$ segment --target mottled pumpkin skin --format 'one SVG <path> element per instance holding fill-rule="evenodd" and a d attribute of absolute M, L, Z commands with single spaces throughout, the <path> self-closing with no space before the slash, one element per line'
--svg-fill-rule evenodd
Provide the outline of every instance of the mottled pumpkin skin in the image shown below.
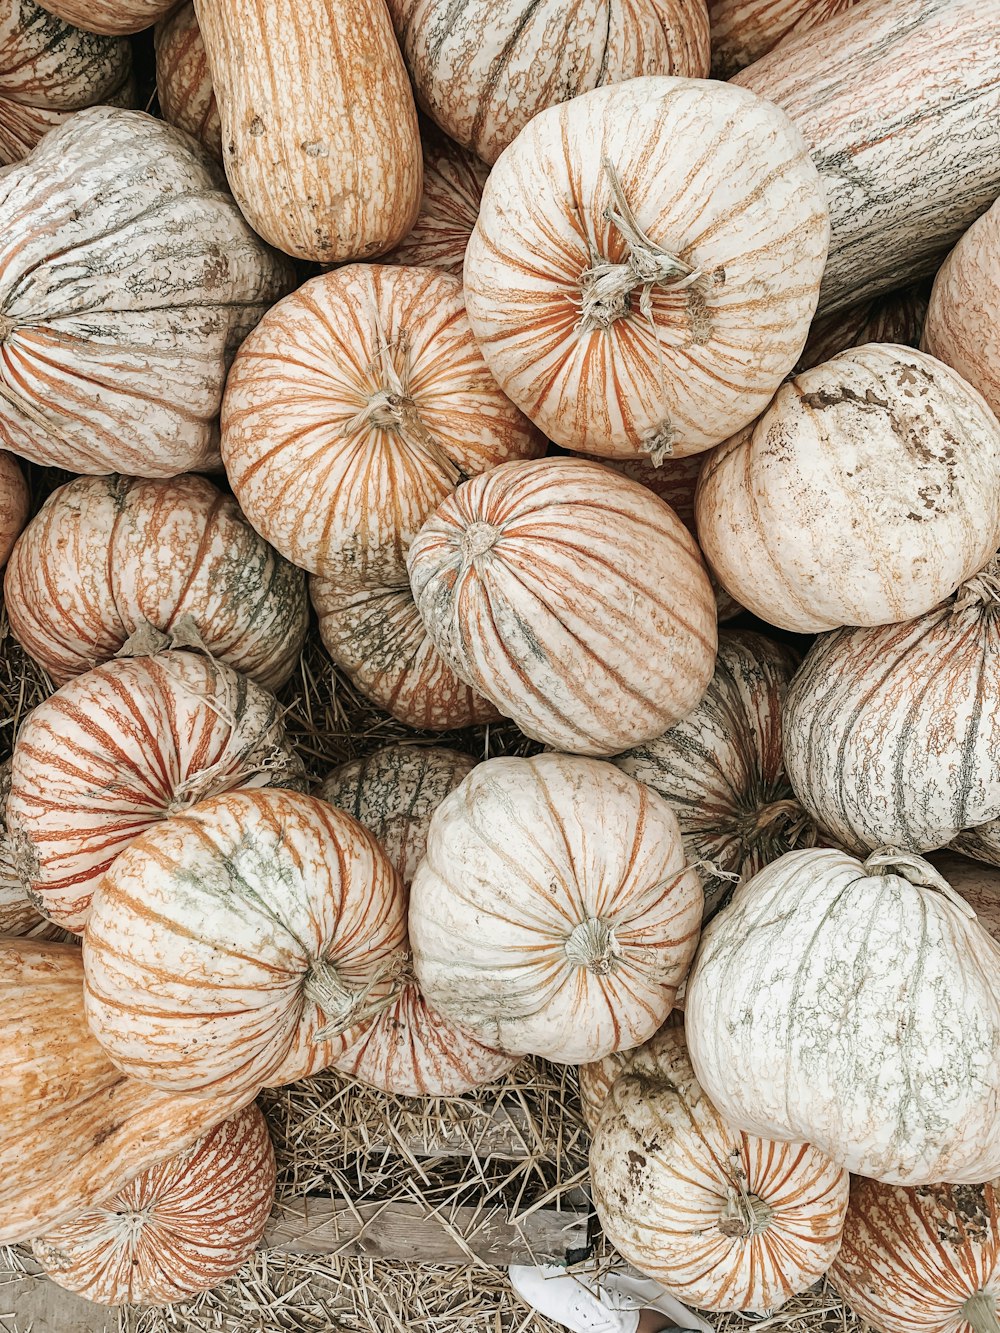
<path fill-rule="evenodd" d="M 176 6 L 177 0 L 46 0 L 46 7 L 51 13 L 84 30 L 98 34 L 127 35 L 137 33 L 153 25 Z"/>
<path fill-rule="evenodd" d="M 155 30 L 156 81 L 159 104 L 164 119 L 198 138 L 217 160 L 223 159 L 221 122 L 204 45 L 192 3 L 188 0 L 158 23 Z"/>
<path fill-rule="evenodd" d="M 711 24 L 712 78 L 727 79 L 760 58 L 787 38 L 812 29 L 850 8 L 858 0 L 708 0 Z M 823 35 L 818 33 L 813 39 L 822 43 Z"/>
<path fill-rule="evenodd" d="M 14 545 L 27 523 L 30 509 L 30 497 L 26 481 L 18 460 L 11 454 L 0 451 L 0 569 L 6 565 Z"/>
<path fill-rule="evenodd" d="M 578 1070 L 578 1078 L 583 1120 L 592 1136 L 600 1120 L 601 1113 L 611 1088 L 618 1076 L 625 1070 L 634 1053 L 644 1048 L 638 1047 L 631 1050 L 617 1051 L 599 1060 L 581 1065 Z M 683 1027 L 683 1010 L 676 1006 L 667 1017 L 663 1027 Z"/>
<path fill-rule="evenodd" d="M 842 351 L 869 343 L 887 343 L 916 348 L 920 346 L 931 287 L 928 279 L 869 299 L 814 320 L 804 349 L 795 368 L 796 372 L 810 369 L 831 359 Z"/>
<path fill-rule="evenodd" d="M 252 1103 L 183 1152 L 143 1172 L 115 1195 L 33 1241 L 31 1250 L 50 1278 L 59 1285 L 101 1305 L 166 1306 L 216 1286 L 234 1275 L 259 1244 L 274 1202 L 276 1174 L 274 1153 L 264 1116 Z"/>
<path fill-rule="evenodd" d="M 58 685 L 119 653 L 128 643 L 130 652 L 148 653 L 172 644 L 197 646 L 265 686 L 276 687 L 290 678 L 309 626 L 305 576 L 275 552 L 248 524 L 235 502 L 202 477 L 191 475 L 158 482 L 117 476 L 75 479 L 54 491 L 17 542 L 4 581 L 4 596 L 13 634 Z"/>

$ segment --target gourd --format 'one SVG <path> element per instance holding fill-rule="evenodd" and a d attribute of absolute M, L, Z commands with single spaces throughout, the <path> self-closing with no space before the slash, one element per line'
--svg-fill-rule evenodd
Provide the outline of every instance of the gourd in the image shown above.
<path fill-rule="evenodd" d="M 866 626 L 902 622 L 924 614 L 979 572 L 1000 547 L 1000 424 L 979 394 L 944 364 L 912 348 L 871 344 L 841 354 L 784 384 L 761 419 L 722 445 L 705 460 L 696 497 L 697 528 L 704 556 L 722 585 L 751 612 L 770 623 L 805 634 L 849 625 Z"/>
<path fill-rule="evenodd" d="M 597 1128 L 605 1102 L 616 1079 L 626 1070 L 633 1055 L 644 1047 L 638 1047 L 632 1050 L 614 1052 L 598 1060 L 581 1065 L 578 1070 L 578 1080 L 582 1118 L 592 1137 Z M 667 1017 L 661 1031 L 666 1027 L 683 1027 L 683 1010 L 676 1006 Z M 656 1041 L 656 1036 L 649 1041 Z"/>
<path fill-rule="evenodd" d="M 447 134 L 491 165 L 538 112 L 606 84 L 616 84 L 645 74 L 705 78 L 709 70 L 709 22 L 705 0 L 548 0 L 526 6 L 517 0 L 464 0 L 457 8 L 447 0 L 389 0 L 389 7 L 420 104 Z"/>
<path fill-rule="evenodd" d="M 941 1181 L 977 1183 L 999 1174 L 1000 1157 L 1000 949 L 941 875 L 919 857 L 889 849 L 861 862 L 836 849 L 792 851 L 760 872 L 704 930 L 697 959 L 687 982 L 685 1020 L 691 1059 L 698 1081 L 725 1120 L 748 1133 L 794 1142 L 808 1142 L 852 1172 L 894 1184 L 917 1186 Z"/>
<path fill-rule="evenodd" d="M 592 755 L 611 754 L 658 734 L 692 710 L 705 691 L 714 668 L 717 634 L 714 598 L 695 543 L 673 512 L 643 487 L 597 464 L 576 459 L 555 458 L 506 465 L 467 482 L 427 521 L 410 548 L 408 563 L 414 598 L 430 637 L 450 667 L 531 737 L 553 747 Z"/>
<path fill-rule="evenodd" d="M 715 674 L 696 710 L 661 735 L 616 757 L 613 762 L 624 772 L 655 789 L 669 803 L 677 816 L 689 858 L 701 868 L 707 917 L 731 898 L 737 879 L 750 880 L 763 867 L 796 847 L 812 845 L 816 838 L 816 826 L 797 801 L 783 767 L 781 709 L 797 661 L 791 650 L 750 631 L 721 633 Z"/>
<path fill-rule="evenodd" d="M 849 1175 L 820 1151 L 804 1143 L 782 1143 L 741 1132 L 726 1123 L 700 1085 L 688 1057 L 683 1028 L 663 1030 L 631 1056 L 626 1067 L 612 1085 L 590 1148 L 590 1165 L 595 1207 L 604 1232 L 620 1255 L 681 1300 L 705 1310 L 771 1312 L 811 1286 L 827 1270 L 839 1247 L 848 1203 Z"/>
<path fill-rule="evenodd" d="M 161 820 L 219 792 L 244 788 L 287 787 L 305 790 L 305 769 L 285 736 L 280 706 L 274 696 L 224 665 L 188 652 L 165 652 L 149 658 L 109 662 L 77 677 L 27 715 L 14 748 L 7 821 L 13 861 L 22 882 L 52 921 L 77 933 L 86 927 L 93 892 L 117 856 L 138 836 Z"/>
<path fill-rule="evenodd" d="M 850 8 L 858 0 L 776 0 L 709 0 L 712 50 L 712 77 L 725 80 L 772 50 L 787 38 L 812 29 Z M 822 42 L 824 34 L 813 34 L 813 41 Z"/>
<path fill-rule="evenodd" d="M 31 900 L 16 868 L 7 827 L 6 808 L 10 785 L 11 760 L 6 760 L 0 766 L 0 936 L 27 936 L 44 939 L 66 939 L 65 932 L 42 916 Z"/>
<path fill-rule="evenodd" d="M 663 799 L 606 763 L 548 753 L 529 759 L 501 758 L 482 762 L 437 808 L 431 822 L 426 852 L 411 885 L 409 928 L 416 978 L 429 1003 L 489 1044 L 514 1054 L 533 1054 L 564 1063 L 585 1063 L 641 1043 L 664 1022 L 692 957 L 698 937 L 703 897 L 696 870 L 686 866 L 676 819 Z"/>
<path fill-rule="evenodd" d="M 0 442 L 14 452 L 41 464 L 94 475 L 118 471 L 157 478 L 216 465 L 219 456 L 215 424 L 231 354 L 269 306 L 290 287 L 294 278 L 288 262 L 269 251 L 243 220 L 208 155 L 183 133 L 143 113 L 104 106 L 82 110 L 46 136 L 35 151 L 0 177 L 0 344 Z"/>
<path fill-rule="evenodd" d="M 127 35 L 139 32 L 151 26 L 175 7 L 177 0 L 45 0 L 45 8 L 54 15 L 89 32 L 113 35 Z"/>
<path fill-rule="evenodd" d="M 222 128 L 204 45 L 191 0 L 187 1 L 157 23 L 154 35 L 157 89 L 160 108 L 164 119 L 198 138 L 217 160 L 223 160 Z"/>
<path fill-rule="evenodd" d="M 828 243 L 828 217 L 820 179 L 797 129 L 772 103 L 731 86 L 696 80 L 650 77 L 596 90 L 536 115 L 492 170 L 466 256 L 464 279 L 468 317 L 487 363 L 503 390 L 553 442 L 568 449 L 622 459 L 648 454 L 654 461 L 704 451 L 750 422 L 764 409 L 801 352 L 814 311 Z"/>
<path fill-rule="evenodd" d="M 196 0 L 195 5 L 221 116 L 226 174 L 241 210 L 258 233 L 281 250 L 304 259 L 334 262 L 368 258 L 390 248 L 408 232 L 416 216 L 421 194 L 421 156 L 416 111 L 402 59 L 383 0 L 353 0 L 349 17 L 328 0 Z"/>
<path fill-rule="evenodd" d="M 27 523 L 30 510 L 30 498 L 27 484 L 18 461 L 12 454 L 0 450 L 0 569 L 6 565 L 16 541 Z"/>
<path fill-rule="evenodd" d="M 120 653 L 146 653 L 173 646 L 197 646 L 265 686 L 278 687 L 292 675 L 308 628 L 308 607 L 304 574 L 283 559 L 254 532 L 234 502 L 203 477 L 192 476 L 146 481 L 125 477 L 76 478 L 55 490 L 23 533 L 11 557 L 4 583 L 5 602 L 14 636 L 58 685 Z"/>
<path fill-rule="evenodd" d="M 94 895 L 83 947 L 86 973 L 85 1008 L 89 1025 L 115 1066 L 158 1087 L 176 1092 L 255 1094 L 263 1087 L 293 1082 L 326 1067 L 361 1035 L 360 1028 L 394 996 L 405 942 L 406 894 L 387 857 L 358 822 L 314 797 L 274 788 L 224 793 L 208 799 L 146 831 L 114 860 Z"/>
<path fill-rule="evenodd" d="M 412 228 L 393 250 L 383 256 L 383 262 L 441 268 L 461 279 L 467 246 L 478 216 L 482 195 L 490 170 L 470 152 L 452 141 L 429 122 L 421 127 L 423 158 L 423 192 L 418 216 Z"/>
<path fill-rule="evenodd" d="M 980 0 L 865 0 L 813 30 L 791 37 L 736 76 L 732 82 L 771 100 L 786 112 L 808 142 L 825 188 L 832 232 L 818 308 L 825 315 L 934 272 L 942 255 L 1000 194 L 1000 28 L 991 5 L 987 23 Z"/>
<path fill-rule="evenodd" d="M 795 368 L 797 373 L 828 361 L 842 351 L 869 343 L 888 343 L 919 348 L 931 289 L 929 281 L 925 280 L 894 291 L 874 297 L 814 320 L 804 349 Z"/>
<path fill-rule="evenodd" d="M 405 581 L 407 546 L 430 513 L 465 478 L 512 459 L 541 455 L 546 443 L 497 388 L 476 346 L 464 312 L 461 282 L 439 270 L 385 265 L 351 265 L 315 278 L 269 312 L 238 354 L 228 380 L 222 415 L 222 450 L 227 473 L 242 508 L 259 532 L 296 565 L 335 581 L 342 591 Z"/>

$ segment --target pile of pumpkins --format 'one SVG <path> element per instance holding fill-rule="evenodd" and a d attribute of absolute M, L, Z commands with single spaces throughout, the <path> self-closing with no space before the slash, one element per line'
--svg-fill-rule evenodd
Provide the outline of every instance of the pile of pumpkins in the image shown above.
<path fill-rule="evenodd" d="M 256 1095 L 329 1068 L 398 1095 L 451 1097 L 500 1078 L 528 1054 L 580 1067 L 597 1214 L 620 1254 L 694 1307 L 770 1312 L 823 1276 L 881 1333 L 997 1333 L 1000 1278 L 1000 524 L 1000 0 L 350 0 L 107 0 L 1 0 L 0 33 L 0 552 L 10 633 L 53 682 L 53 694 L 23 719 L 5 772 L 0 870 L 0 1242 L 29 1241 L 53 1279 L 100 1302 L 170 1303 L 231 1275 L 261 1240 L 275 1194 L 275 1160 Z M 291 680 L 313 617 L 330 657 L 360 693 L 414 731 L 414 738 L 322 775 L 305 769 L 274 693 Z M 506 718 L 542 752 L 479 762 L 428 738 Z M 132 35 L 153 25 L 160 117 L 138 110 Z M 34 513 L 18 458 L 73 474 Z"/>

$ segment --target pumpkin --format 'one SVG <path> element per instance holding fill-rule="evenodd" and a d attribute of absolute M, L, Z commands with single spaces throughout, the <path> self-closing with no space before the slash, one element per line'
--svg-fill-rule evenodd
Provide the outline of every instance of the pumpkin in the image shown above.
<path fill-rule="evenodd" d="M 240 351 L 229 376 L 223 410 L 223 457 L 232 487 L 250 521 L 277 549 L 301 567 L 335 581 L 343 592 L 405 581 L 407 546 L 429 514 L 464 479 L 506 461 L 543 454 L 546 443 L 497 388 L 476 346 L 464 312 L 460 281 L 436 269 L 382 265 L 352 265 L 314 279 L 270 311 Z"/>
<path fill-rule="evenodd" d="M 264 312 L 293 282 L 288 262 L 269 251 L 244 222 L 208 155 L 185 134 L 141 112 L 96 106 L 76 113 L 0 178 L 0 343 L 0 443 L 34 462 L 92 475 L 118 471 L 159 478 L 217 464 L 216 425 L 227 367 L 235 349 Z"/>
<path fill-rule="evenodd" d="M 151 26 L 176 6 L 178 0 L 45 0 L 45 8 L 54 15 L 88 32 L 113 35 L 126 35 L 139 32 Z"/>
<path fill-rule="evenodd" d="M 252 1103 L 181 1153 L 146 1170 L 115 1194 L 32 1242 L 32 1252 L 50 1278 L 59 1285 L 101 1305 L 115 1307 L 129 1302 L 162 1307 L 213 1287 L 235 1275 L 261 1239 L 274 1202 L 276 1173 L 274 1152 L 263 1115 Z"/>
<path fill-rule="evenodd" d="M 955 890 L 973 909 L 979 922 L 995 941 L 1000 942 L 1000 875 L 993 869 L 950 851 L 933 854 L 927 858 Z"/>
<path fill-rule="evenodd" d="M 5 1045 L 0 1087 L 0 1244 L 23 1242 L 58 1225 L 120 1189 L 149 1166 L 179 1152 L 245 1105 L 249 1097 L 188 1097 L 166 1094 L 116 1071 L 86 1026 L 83 1009 L 83 963 L 80 949 L 56 942 L 0 937 L 0 1025 Z"/>
<path fill-rule="evenodd" d="M 45 939 L 65 939 L 64 932 L 40 914 L 31 900 L 16 868 L 7 827 L 6 808 L 11 779 L 11 760 L 6 760 L 0 766 L 0 936 L 28 936 Z"/>
<path fill-rule="evenodd" d="M 985 20 L 981 0 L 862 0 L 815 31 L 797 33 L 733 78 L 733 82 L 779 105 L 802 132 L 823 179 L 832 231 L 818 307 L 821 314 L 831 313 L 934 272 L 941 256 L 1000 194 L 1000 23 Z"/>
<path fill-rule="evenodd" d="M 699 1082 L 722 1116 L 740 1130 L 770 1138 L 810 1143 L 850 1171 L 895 1184 L 976 1183 L 1000 1173 L 1000 950 L 945 879 L 924 860 L 890 849 L 861 862 L 837 849 L 795 850 L 763 869 L 706 928 L 686 988 L 685 1021 L 692 1063 Z"/>
<path fill-rule="evenodd" d="M 18 162 L 35 147 L 40 138 L 81 108 L 98 103 L 132 106 L 135 94 L 129 44 L 120 38 L 101 37 L 81 31 L 51 14 L 31 0 L 9 0 L 0 19 L 0 163 Z"/>
<path fill-rule="evenodd" d="M 752 878 L 761 868 L 796 847 L 815 842 L 816 826 L 797 801 L 783 767 L 781 709 L 796 663 L 792 651 L 753 632 L 728 632 L 721 635 L 714 677 L 696 710 L 660 736 L 617 756 L 613 762 L 624 772 L 655 789 L 669 803 L 677 816 L 689 858 L 701 868 L 707 916 L 716 912 L 732 894 L 735 880 Z"/>
<path fill-rule="evenodd" d="M 222 664 L 188 652 L 165 652 L 149 658 L 111 662 L 80 675 L 32 711 L 22 725 L 14 749 L 7 821 L 14 864 L 22 881 L 50 919 L 75 933 L 85 929 L 92 897 L 103 874 L 124 848 L 157 822 L 219 792 L 242 788 L 305 787 L 304 767 L 285 737 L 280 706 L 271 694 Z"/>
<path fill-rule="evenodd" d="M 0 569 L 6 565 L 16 541 L 28 521 L 30 509 L 30 497 L 26 481 L 16 458 L 7 452 L 0 451 Z"/>
<path fill-rule="evenodd" d="M 194 135 L 219 161 L 223 158 L 222 129 L 204 45 L 192 4 L 189 0 L 157 23 L 154 36 L 157 92 L 163 119 Z"/>
<path fill-rule="evenodd" d="M 619 83 L 642 75 L 671 75 L 703 79 L 709 72 L 709 22 L 705 0 L 546 0 L 527 6 L 519 0 L 448 0 L 388 0 L 419 103 L 446 133 L 491 165 L 538 112 L 603 85 Z"/>
<path fill-rule="evenodd" d="M 517 1063 L 517 1059 L 483 1045 L 472 1035 L 436 1012 L 411 978 L 392 1005 L 382 1011 L 356 1044 L 333 1062 L 337 1070 L 381 1090 L 403 1096 L 454 1096 L 499 1078 Z M 475 767 L 472 758 L 444 748 L 420 748 L 400 744 L 338 767 L 318 788 L 316 795 L 347 811 L 372 832 L 388 855 L 407 889 L 424 854 L 431 820 L 437 806 Z"/>
<path fill-rule="evenodd" d="M 649 455 L 653 461 L 700 452 L 726 438 L 759 415 L 799 356 L 812 318 L 828 244 L 828 219 L 820 180 L 798 132 L 777 108 L 732 86 L 703 81 L 650 77 L 596 90 L 536 115 L 492 170 L 466 256 L 464 275 L 468 316 L 487 363 L 503 390 L 557 445 L 610 458 Z"/>
<path fill-rule="evenodd" d="M 450 667 L 531 737 L 553 747 L 589 754 L 611 754 L 659 734 L 694 708 L 712 677 L 717 640 L 714 598 L 695 543 L 672 511 L 645 488 L 597 464 L 576 459 L 555 458 L 507 465 L 469 481 L 440 506 L 415 539 L 409 553 L 410 578 L 417 607 L 433 641 Z"/>
<path fill-rule="evenodd" d="M 301 258 L 331 262 L 367 258 L 390 248 L 408 232 L 417 215 L 422 185 L 419 132 L 411 89 L 383 0 L 352 0 L 350 19 L 328 0 L 194 0 L 221 116 L 225 166 L 230 185 L 243 213 L 257 232 L 279 249 Z"/>
<path fill-rule="evenodd" d="M 582 1118 L 591 1135 L 596 1131 L 604 1105 L 614 1082 L 627 1067 L 635 1050 L 613 1052 L 599 1060 L 581 1065 L 578 1070 L 578 1079 Z M 663 1028 L 683 1026 L 683 1011 L 676 1006 L 667 1017 Z M 641 1052 L 642 1046 L 634 1049 Z"/>
<path fill-rule="evenodd" d="M 965 232 L 938 272 L 932 289 L 921 346 L 928 352 L 953 367 L 986 398 L 994 412 L 1000 415 L 1000 275 L 1000 204 L 999 200 Z"/>
<path fill-rule="evenodd" d="M 886 343 L 915 347 L 919 347 L 930 294 L 930 282 L 922 281 L 898 290 L 870 298 L 860 303 L 814 320 L 806 345 L 795 368 L 797 372 L 813 368 L 831 359 L 839 352 L 868 343 Z"/>
<path fill-rule="evenodd" d="M 770 1312 L 809 1287 L 827 1270 L 838 1249 L 848 1204 L 849 1175 L 820 1151 L 804 1143 L 783 1143 L 740 1132 L 725 1121 L 699 1084 L 688 1055 L 683 1028 L 663 1030 L 632 1055 L 627 1066 L 612 1085 L 591 1145 L 590 1164 L 594 1203 L 604 1233 L 623 1257 L 675 1296 L 704 1310 Z"/>
<path fill-rule="evenodd" d="M 686 866 L 676 819 L 663 799 L 607 763 L 548 753 L 530 759 L 502 758 L 482 762 L 438 807 L 431 821 L 426 853 L 412 880 L 409 925 L 416 978 L 429 1003 L 489 1044 L 514 1054 L 533 1054 L 564 1063 L 585 1063 L 641 1043 L 663 1024 L 691 960 L 698 937 L 703 897 L 696 870 Z"/>
<path fill-rule="evenodd" d="M 829 1283 L 859 1317 L 883 1333 L 996 1333 L 997 1297 L 1000 1286 L 1000 1181 L 971 1184 L 933 1183 L 922 1187 L 904 1188 L 862 1179 L 853 1180 L 841 1249 L 829 1272 Z"/>
<path fill-rule="evenodd" d="M 442 731 L 497 721 L 501 717 L 496 708 L 457 676 L 431 641 L 417 610 L 409 583 L 344 592 L 333 582 L 315 576 L 310 579 L 310 594 L 317 613 L 320 637 L 331 658 L 365 697 L 412 729 Z"/>
<path fill-rule="evenodd" d="M 116 1067 L 165 1090 L 247 1094 L 300 1079 L 326 1067 L 361 1034 L 360 1027 L 394 997 L 405 938 L 405 893 L 388 859 L 365 829 L 349 816 L 310 796 L 274 788 L 229 792 L 209 798 L 147 830 L 114 860 L 94 895 L 83 947 L 86 973 L 85 1006 L 90 1026 Z"/>
<path fill-rule="evenodd" d="M 5 577 L 4 594 L 12 632 L 28 653 L 60 684 L 119 653 L 153 652 L 168 646 L 197 646 L 269 688 L 283 684 L 293 672 L 309 625 L 304 575 L 277 555 L 250 527 L 234 501 L 200 476 L 148 481 L 111 476 L 74 479 L 53 492 L 17 542 Z"/>
<path fill-rule="evenodd" d="M 788 37 L 810 30 L 850 8 L 857 0 L 712 0 L 711 0 L 709 0 L 712 52 L 712 77 L 727 79 L 771 50 Z M 813 35 L 813 41 L 822 42 L 824 34 Z"/>
<path fill-rule="evenodd" d="M 841 845 L 859 851 L 895 844 L 914 851 L 933 850 L 952 842 L 963 830 L 976 830 L 977 841 L 999 839 L 998 827 L 982 829 L 1000 819 L 1000 778 L 995 759 L 1000 740 L 1000 721 L 994 701 L 1000 696 L 1000 660 L 995 629 L 1000 590 L 1000 562 L 995 560 L 986 571 L 961 587 L 956 595 L 921 617 L 899 625 L 870 629 L 844 629 L 817 639 L 789 687 L 783 719 L 785 767 L 800 803 Z"/>
<path fill-rule="evenodd" d="M 722 585 L 754 615 L 784 628 L 810 634 L 846 625 L 867 626 L 901 622 L 925 614 L 983 568 L 1000 546 L 1000 424 L 979 394 L 944 364 L 911 348 L 873 344 L 844 352 L 784 384 L 762 417 L 714 451 L 704 462 L 696 499 L 697 526 L 703 554 Z"/>

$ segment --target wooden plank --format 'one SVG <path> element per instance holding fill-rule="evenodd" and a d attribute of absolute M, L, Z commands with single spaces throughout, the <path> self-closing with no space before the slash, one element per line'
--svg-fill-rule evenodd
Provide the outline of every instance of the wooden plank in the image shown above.
<path fill-rule="evenodd" d="M 522 1106 L 516 1102 L 488 1108 L 471 1103 L 466 1111 L 449 1113 L 448 1123 L 429 1122 L 426 1133 L 408 1128 L 399 1130 L 398 1138 L 382 1136 L 373 1138 L 362 1150 L 368 1155 L 405 1153 L 417 1158 L 449 1156 L 484 1158 L 490 1156 L 503 1160 L 520 1161 L 533 1154 L 539 1146 L 538 1136 Z M 557 1143 L 544 1144 L 544 1158 L 551 1160 L 557 1151 Z"/>
<path fill-rule="evenodd" d="M 57 1333 L 119 1333 L 119 1311 L 97 1305 L 71 1293 L 45 1278 L 30 1277 L 0 1280 L 0 1333 Z"/>

